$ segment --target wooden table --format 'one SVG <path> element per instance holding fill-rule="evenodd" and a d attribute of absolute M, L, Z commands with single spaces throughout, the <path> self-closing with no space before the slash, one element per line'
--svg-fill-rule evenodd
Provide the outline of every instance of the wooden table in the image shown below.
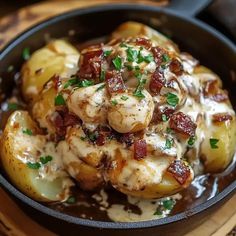
<path fill-rule="evenodd" d="M 0 19 L 0 48 L 4 46 L 8 41 L 27 28 L 43 20 L 60 13 L 68 11 L 72 9 L 86 7 L 94 5 L 103 4 L 110 2 L 109 0 L 101 0 L 97 1 L 93 0 L 87 1 L 74 1 L 69 0 L 65 1 L 49 1 L 34 5 L 21 9 L 17 12 Z M 37 236 L 53 236 L 54 234 L 30 219 L 30 216 L 27 216 L 8 195 L 0 187 L 0 235 L 5 234 L 3 235 L 30 236 L 32 235 Z M 236 235 L 236 232 L 232 231 L 236 224 L 236 195 L 230 200 L 204 223 L 194 230 L 185 236 L 224 236 L 231 232 L 229 235 Z M 138 3 L 157 4 L 156 2 L 138 1 Z M 117 0 L 111 2 L 122 2 Z"/>

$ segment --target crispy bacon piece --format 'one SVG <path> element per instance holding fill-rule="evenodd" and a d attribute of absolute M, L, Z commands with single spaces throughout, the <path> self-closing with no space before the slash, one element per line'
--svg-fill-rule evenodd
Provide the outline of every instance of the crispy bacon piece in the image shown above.
<path fill-rule="evenodd" d="M 136 39 L 136 43 L 137 45 L 145 47 L 147 49 L 151 48 L 152 44 L 150 40 L 148 39 L 139 37 L 139 38 Z"/>
<path fill-rule="evenodd" d="M 193 122 L 189 116 L 184 114 L 185 113 L 180 112 L 173 114 L 170 118 L 170 128 L 182 134 L 189 136 L 193 136 L 195 135 L 195 131 L 197 127 L 197 125 Z"/>
<path fill-rule="evenodd" d="M 217 102 L 223 102 L 227 100 L 228 100 L 228 96 L 227 92 L 219 88 L 218 81 L 216 80 L 210 80 L 209 82 L 208 80 L 204 89 L 204 97 L 207 97 Z"/>
<path fill-rule="evenodd" d="M 154 122 L 158 122 L 163 121 L 162 116 L 164 113 L 166 116 L 168 120 L 175 111 L 174 109 L 166 107 L 165 108 L 161 110 L 158 106 L 156 106 L 154 111 L 152 121 Z"/>
<path fill-rule="evenodd" d="M 164 49 L 161 48 L 157 46 L 156 47 L 152 47 L 152 50 L 151 48 L 156 64 L 157 62 L 157 66 L 160 66 L 162 62 L 162 57 L 164 53 L 165 55 L 165 53 Z"/>
<path fill-rule="evenodd" d="M 223 122 L 228 120 L 232 120 L 233 118 L 230 114 L 226 113 L 217 113 L 219 114 L 214 114 L 213 117 L 213 122 Z"/>
<path fill-rule="evenodd" d="M 159 93 L 161 89 L 165 84 L 165 80 L 163 75 L 157 68 L 156 70 L 153 74 L 151 78 L 150 85 L 149 83 L 149 88 L 152 93 L 156 95 L 157 94 Z"/>
<path fill-rule="evenodd" d="M 119 141 L 126 144 L 127 147 L 131 146 L 134 142 L 134 134 L 132 133 L 124 133 L 126 134 L 121 134 L 120 138 L 119 136 Z"/>
<path fill-rule="evenodd" d="M 105 144 L 106 140 L 106 136 L 104 134 L 100 133 L 97 138 L 96 140 L 96 144 L 99 146 L 103 146 Z"/>
<path fill-rule="evenodd" d="M 121 75 L 121 73 L 114 71 L 107 71 L 106 74 L 106 85 L 107 89 L 110 94 L 115 93 L 121 93 L 125 91 L 125 85 Z"/>
<path fill-rule="evenodd" d="M 143 159 L 147 154 L 147 145 L 145 140 L 141 139 L 137 140 L 135 140 L 134 143 L 134 159 L 139 160 Z"/>
<path fill-rule="evenodd" d="M 55 75 L 52 76 L 51 79 L 53 82 L 54 87 L 57 91 L 60 85 L 61 85 L 60 76 L 55 74 Z"/>
<path fill-rule="evenodd" d="M 97 50 L 93 49 L 91 51 L 87 51 L 84 53 L 82 53 L 80 60 L 80 68 L 77 74 L 80 78 L 87 79 L 96 78 L 100 77 L 101 71 L 101 67 L 103 55 L 103 50 L 100 48 L 95 49 Z"/>
<path fill-rule="evenodd" d="M 182 64 L 179 60 L 175 58 L 176 59 L 172 59 L 172 61 L 170 63 L 169 67 L 170 71 L 178 76 L 182 75 L 183 73 L 183 66 Z"/>
<path fill-rule="evenodd" d="M 190 170 L 188 166 L 183 162 L 179 160 L 176 160 L 172 162 L 168 168 L 167 171 L 168 172 L 174 177 L 179 184 L 183 185 L 185 184 L 187 179 L 189 178 L 190 174 Z"/>

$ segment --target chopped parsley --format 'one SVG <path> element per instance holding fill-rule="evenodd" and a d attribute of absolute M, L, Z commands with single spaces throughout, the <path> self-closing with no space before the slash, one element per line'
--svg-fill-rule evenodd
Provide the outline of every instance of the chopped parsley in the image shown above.
<path fill-rule="evenodd" d="M 51 161 L 52 161 L 53 157 L 49 155 L 48 155 L 44 157 L 42 157 L 44 156 L 40 157 L 40 162 L 44 165 Z"/>
<path fill-rule="evenodd" d="M 105 70 L 103 69 L 101 69 L 100 80 L 100 81 L 104 81 L 105 79 Z"/>
<path fill-rule="evenodd" d="M 85 80 L 87 79 L 79 81 L 78 86 L 79 87 L 87 87 L 92 85 L 95 83 L 91 80 Z"/>
<path fill-rule="evenodd" d="M 161 210 L 159 209 L 157 209 L 155 213 L 152 215 L 156 215 L 161 216 L 163 214 Z"/>
<path fill-rule="evenodd" d="M 145 56 L 144 59 L 145 62 L 149 63 L 153 61 L 154 61 L 154 57 L 151 55 L 147 55 L 149 56 Z"/>
<path fill-rule="evenodd" d="M 112 61 L 112 62 L 115 67 L 115 69 L 119 71 L 120 69 L 121 71 L 122 65 L 122 60 L 120 56 L 115 57 Z"/>
<path fill-rule="evenodd" d="M 86 136 L 84 137 L 81 136 L 80 139 L 83 141 L 87 140 L 87 137 Z"/>
<path fill-rule="evenodd" d="M 191 136 L 188 141 L 188 144 L 191 148 L 193 146 L 196 140 L 196 137 L 195 136 Z"/>
<path fill-rule="evenodd" d="M 30 49 L 31 48 L 28 47 L 24 48 L 24 49 L 22 53 L 22 56 L 24 60 L 28 60 L 30 57 Z"/>
<path fill-rule="evenodd" d="M 139 79 L 139 83 L 138 86 L 134 92 L 133 95 L 137 97 L 142 99 L 143 98 L 146 96 L 142 93 L 142 89 L 143 90 L 145 83 L 146 85 L 146 79 Z"/>
<path fill-rule="evenodd" d="M 168 63 L 170 60 L 170 59 L 169 55 L 165 54 L 162 55 L 162 60 L 164 63 Z"/>
<path fill-rule="evenodd" d="M 169 134 L 173 133 L 173 130 L 169 127 L 167 127 L 166 130 L 167 133 Z"/>
<path fill-rule="evenodd" d="M 104 50 L 104 55 L 105 57 L 109 56 L 112 52 L 112 50 L 106 50 L 105 52 Z"/>
<path fill-rule="evenodd" d="M 125 101 L 129 99 L 127 96 L 122 95 L 121 98 L 121 99 Z"/>
<path fill-rule="evenodd" d="M 141 79 L 142 75 L 140 71 L 135 71 L 135 73 L 134 74 L 137 79 Z"/>
<path fill-rule="evenodd" d="M 115 99 L 111 101 L 112 105 L 115 106 L 118 104 L 117 99 L 116 101 Z"/>
<path fill-rule="evenodd" d="M 33 135 L 33 134 L 32 130 L 31 130 L 27 128 L 28 129 L 24 129 L 21 131 L 25 134 L 29 135 L 29 136 Z"/>
<path fill-rule="evenodd" d="M 79 82 L 78 78 L 74 78 L 69 80 L 65 83 L 64 87 L 65 89 L 69 87 L 70 86 L 72 86 L 78 83 Z"/>
<path fill-rule="evenodd" d="M 172 106 L 174 107 L 179 103 L 179 99 L 178 96 L 172 93 L 168 93 L 167 96 L 167 103 Z"/>
<path fill-rule="evenodd" d="M 60 94 L 56 96 L 55 99 L 55 104 L 56 106 L 65 105 L 66 103 L 62 95 Z"/>
<path fill-rule="evenodd" d="M 98 91 L 104 88 L 105 86 L 105 84 L 103 84 L 97 88 L 96 91 Z"/>
<path fill-rule="evenodd" d="M 19 108 L 19 105 L 16 103 L 8 103 L 8 108 L 6 109 L 11 110 L 15 110 Z"/>
<path fill-rule="evenodd" d="M 27 166 L 28 168 L 33 169 L 39 169 L 41 166 L 42 165 L 38 162 L 33 163 L 29 162 L 28 161 Z"/>
<path fill-rule="evenodd" d="M 70 204 L 74 204 L 76 202 L 76 198 L 73 196 L 69 196 L 67 200 L 66 199 L 66 203 Z"/>
<path fill-rule="evenodd" d="M 123 42 L 121 42 L 120 45 L 120 47 L 127 47 L 127 45 Z"/>
<path fill-rule="evenodd" d="M 133 67 L 131 65 L 127 64 L 123 65 L 129 70 L 127 71 L 132 71 L 133 69 Z"/>
<path fill-rule="evenodd" d="M 95 142 L 97 139 L 99 135 L 97 131 L 93 132 L 92 132 L 88 134 L 88 137 L 90 141 Z"/>
<path fill-rule="evenodd" d="M 127 55 L 127 59 L 129 62 L 133 62 L 137 60 L 138 55 L 138 51 L 137 50 L 133 50 L 133 49 L 129 47 L 126 51 Z"/>
<path fill-rule="evenodd" d="M 162 114 L 162 120 L 163 122 L 167 122 L 168 120 L 168 118 L 166 114 Z"/>
<path fill-rule="evenodd" d="M 166 210 L 172 210 L 175 204 L 175 200 L 169 199 L 170 200 L 165 200 L 162 202 L 163 206 Z"/>
<path fill-rule="evenodd" d="M 212 149 L 218 149 L 217 143 L 219 142 L 219 139 L 216 139 L 212 138 L 208 141 L 210 141 L 210 145 Z"/>
<path fill-rule="evenodd" d="M 164 149 L 171 149 L 171 148 L 173 145 L 173 139 L 169 139 L 167 138 L 166 140 Z"/>

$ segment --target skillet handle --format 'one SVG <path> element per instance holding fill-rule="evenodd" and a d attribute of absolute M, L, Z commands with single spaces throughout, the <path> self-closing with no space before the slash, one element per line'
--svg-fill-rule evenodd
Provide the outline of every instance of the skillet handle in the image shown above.
<path fill-rule="evenodd" d="M 194 17 L 209 5 L 212 1 L 213 0 L 171 0 L 169 5 L 166 7 L 168 8 L 175 11 L 179 12 L 180 14 L 185 16 Z"/>

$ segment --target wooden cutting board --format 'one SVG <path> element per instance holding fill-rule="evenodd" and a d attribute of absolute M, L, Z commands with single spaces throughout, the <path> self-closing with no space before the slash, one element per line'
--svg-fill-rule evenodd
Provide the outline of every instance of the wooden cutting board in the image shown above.
<path fill-rule="evenodd" d="M 72 9 L 107 3 L 122 2 L 118 0 L 97 0 L 83 1 L 63 0 L 57 1 L 49 1 L 27 7 L 19 10 L 19 11 L 0 19 L 0 49 L 8 42 L 18 34 L 33 25 L 52 16 L 68 11 Z M 23 236 L 32 236 L 30 235 L 39 236 L 51 236 L 56 235 L 42 226 L 30 219 L 30 216 L 26 215 L 21 209 L 0 186 L 0 235 Z M 236 194 L 221 208 L 205 222 L 200 226 L 185 236 L 236 236 Z M 165 6 L 165 0 L 160 2 L 140 1 L 135 2 L 155 5 L 159 4 L 160 5 Z M 132 1 L 124 1 L 127 2 L 134 2 Z"/>

